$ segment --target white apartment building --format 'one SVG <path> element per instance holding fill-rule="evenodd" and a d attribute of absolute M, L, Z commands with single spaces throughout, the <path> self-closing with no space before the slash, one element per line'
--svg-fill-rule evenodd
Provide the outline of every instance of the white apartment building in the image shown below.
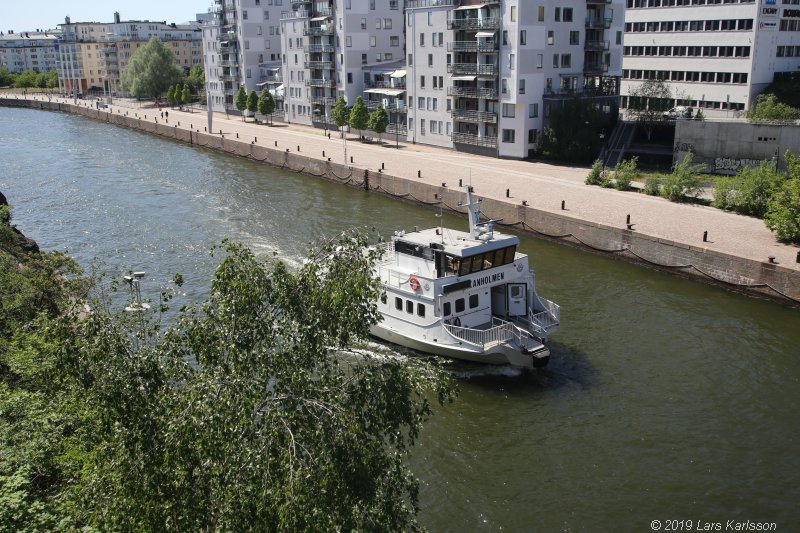
<path fill-rule="evenodd" d="M 697 107 L 721 110 L 746 110 L 777 74 L 798 72 L 800 65 L 800 0 L 628 0 L 625 20 L 624 65 L 622 87 L 622 105 L 626 108 L 629 95 L 646 79 L 661 79 L 668 83 L 676 100 Z"/>
<path fill-rule="evenodd" d="M 362 95 L 366 89 L 387 88 L 374 86 L 377 80 L 382 80 L 381 65 L 394 63 L 404 57 L 404 35 L 402 2 L 398 0 L 325 0 L 303 1 L 291 0 L 291 11 L 286 11 L 281 15 L 282 31 L 284 98 L 284 108 L 286 121 L 327 127 L 331 122 L 331 110 L 337 98 L 342 95 L 349 105 L 353 105 L 357 97 Z"/>
<path fill-rule="evenodd" d="M 538 136 L 547 123 L 550 109 L 576 96 L 593 99 L 609 116 L 616 112 L 621 68 L 623 5 L 614 0 L 586 0 L 562 2 L 519 0 L 410 0 L 406 4 L 408 115 L 408 140 L 501 157 L 520 158 L 530 157 L 537 148 Z"/>
<path fill-rule="evenodd" d="M 235 110 L 234 100 L 240 86 L 244 87 L 247 92 L 268 88 L 276 98 L 276 102 L 280 107 L 281 81 L 280 76 L 281 42 L 280 14 L 285 8 L 284 3 L 289 4 L 291 0 L 215 0 L 210 12 L 212 16 L 203 22 L 203 50 L 207 89 L 210 103 L 215 110 Z"/>
<path fill-rule="evenodd" d="M 31 70 L 38 72 L 46 72 L 57 68 L 55 45 L 61 33 L 59 30 L 38 31 L 15 33 L 11 32 L 5 33 L 0 31 L 0 65 L 5 66 L 11 73 L 20 73 L 24 71 Z"/>

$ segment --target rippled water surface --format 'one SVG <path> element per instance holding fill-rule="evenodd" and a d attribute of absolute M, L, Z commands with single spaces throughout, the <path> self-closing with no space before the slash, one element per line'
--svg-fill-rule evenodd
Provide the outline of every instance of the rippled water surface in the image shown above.
<path fill-rule="evenodd" d="M 725 523 L 729 519 L 776 522 L 779 531 L 797 531 L 800 460 L 800 314 L 794 310 L 523 236 L 522 250 L 531 255 L 540 293 L 562 305 L 563 326 L 553 338 L 551 366 L 534 374 L 521 374 L 513 369 L 455 366 L 462 392 L 456 403 L 437 409 L 411 461 L 421 481 L 421 522 L 433 531 L 649 531 L 651 520 L 686 519 Z M 387 236 L 395 229 L 439 224 L 434 211 L 127 130 L 62 114 L 16 109 L 0 109 L 0 189 L 14 206 L 14 222 L 45 249 L 67 249 L 84 267 L 101 258 L 109 271 L 147 270 L 146 289 L 156 290 L 180 271 L 186 280 L 184 301 L 196 301 L 206 296 L 216 261 L 207 251 L 224 237 L 242 241 L 260 252 L 276 251 L 284 260 L 299 261 L 308 241 L 350 226 L 374 225 Z M 446 215 L 446 225 L 465 226 L 465 220 Z"/>

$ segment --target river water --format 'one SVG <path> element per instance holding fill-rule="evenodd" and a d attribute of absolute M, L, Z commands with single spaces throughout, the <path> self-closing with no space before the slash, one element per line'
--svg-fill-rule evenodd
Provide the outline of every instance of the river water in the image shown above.
<path fill-rule="evenodd" d="M 552 358 L 548 368 L 528 375 L 509 368 L 456 367 L 461 393 L 456 402 L 435 410 L 410 463 L 422 482 L 420 521 L 433 531 L 649 531 L 655 519 L 664 531 L 672 520 L 685 520 L 682 530 L 695 530 L 703 522 L 729 527 L 728 520 L 775 523 L 779 532 L 800 529 L 800 410 L 800 316 L 797 311 L 606 258 L 522 236 L 522 247 L 536 269 L 538 292 L 562 305 L 562 327 L 552 338 Z M 152 296 L 179 271 L 187 282 L 175 305 L 205 298 L 216 261 L 207 251 L 225 236 L 265 253 L 274 251 L 289 262 L 299 261 L 309 241 L 351 226 L 375 226 L 387 237 L 394 229 L 439 225 L 435 209 L 412 206 L 353 189 L 70 115 L 19 109 L 0 109 L 0 189 L 14 206 L 14 222 L 45 249 L 67 250 L 86 268 L 98 257 L 108 271 L 147 270 L 144 292 Z M 446 226 L 466 227 L 465 219 L 445 215 Z"/>

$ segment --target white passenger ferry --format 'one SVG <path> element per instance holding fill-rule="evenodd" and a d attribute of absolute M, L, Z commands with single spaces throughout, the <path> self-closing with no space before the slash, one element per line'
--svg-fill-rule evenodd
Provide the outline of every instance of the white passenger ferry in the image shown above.
<path fill-rule="evenodd" d="M 395 233 L 376 269 L 386 293 L 378 305 L 383 319 L 370 330 L 378 338 L 424 352 L 481 363 L 506 364 L 529 368 L 544 366 L 551 356 L 545 340 L 559 325 L 560 309 L 558 305 L 539 296 L 535 290 L 533 270 L 529 268 L 527 255 L 517 252 L 519 238 L 493 231 L 493 221 L 480 223 L 480 203 L 473 200 L 471 185 L 466 191 L 469 222 L 469 232 L 438 228 Z"/>

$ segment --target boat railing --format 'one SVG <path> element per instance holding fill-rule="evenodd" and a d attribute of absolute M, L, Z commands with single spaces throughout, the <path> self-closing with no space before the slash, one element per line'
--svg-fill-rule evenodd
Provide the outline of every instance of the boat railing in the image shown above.
<path fill-rule="evenodd" d="M 548 333 L 556 329 L 560 322 L 560 306 L 545 298 L 537 297 L 544 308 L 542 311 L 534 313 L 533 309 L 529 308 L 528 319 L 534 332 L 543 339 L 547 338 Z"/>
<path fill-rule="evenodd" d="M 511 340 L 514 336 L 513 329 L 513 324 L 493 317 L 492 323 L 492 327 L 485 329 L 479 329 L 457 326 L 449 324 L 444 324 L 447 331 L 455 337 L 469 343 L 483 347 L 494 345 Z"/>
<path fill-rule="evenodd" d="M 378 261 L 379 264 L 390 262 L 394 262 L 395 256 L 393 242 L 389 241 L 375 245 L 375 248 L 382 252 Z"/>

